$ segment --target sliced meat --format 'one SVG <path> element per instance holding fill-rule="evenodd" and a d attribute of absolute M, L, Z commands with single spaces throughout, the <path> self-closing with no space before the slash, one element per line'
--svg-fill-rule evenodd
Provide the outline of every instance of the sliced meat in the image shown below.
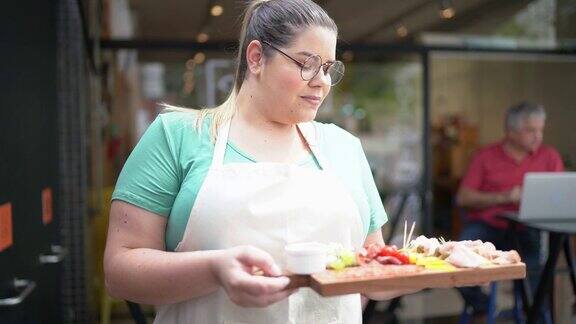
<path fill-rule="evenodd" d="M 399 265 L 403 264 L 398 258 L 391 256 L 377 256 L 375 259 L 377 262 L 383 265 L 388 265 L 390 264 L 395 265 Z"/>
<path fill-rule="evenodd" d="M 511 251 L 497 251 L 496 256 L 495 258 L 490 261 L 492 262 L 499 265 L 508 265 L 512 264 L 519 263 L 521 260 L 520 256 L 517 251 L 513 250 L 509 250 Z"/>

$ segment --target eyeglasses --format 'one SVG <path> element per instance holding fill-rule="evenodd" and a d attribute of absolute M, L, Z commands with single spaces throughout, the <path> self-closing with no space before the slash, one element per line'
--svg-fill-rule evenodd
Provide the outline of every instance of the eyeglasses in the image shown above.
<path fill-rule="evenodd" d="M 324 74 L 324 75 L 329 77 L 331 86 L 335 85 L 343 79 L 345 68 L 344 63 L 338 60 L 329 62 L 322 63 L 322 58 L 318 55 L 311 55 L 303 63 L 295 59 L 275 46 L 266 41 L 262 41 L 262 43 L 267 45 L 279 52 L 294 62 L 301 67 L 301 78 L 305 81 L 311 81 L 319 72 L 321 68 Z"/>

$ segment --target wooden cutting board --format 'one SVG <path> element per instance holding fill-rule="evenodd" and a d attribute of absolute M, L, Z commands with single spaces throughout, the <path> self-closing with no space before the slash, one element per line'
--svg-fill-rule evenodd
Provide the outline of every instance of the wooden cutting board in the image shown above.
<path fill-rule="evenodd" d="M 511 265 L 501 266 L 495 265 L 478 268 L 457 269 L 453 271 L 439 271 L 427 270 L 420 267 L 411 265 L 407 266 L 378 265 L 348 268 L 340 271 L 328 270 L 310 275 L 290 275 L 291 281 L 290 287 L 310 287 L 323 296 L 332 296 L 356 293 L 365 293 L 398 289 L 425 288 L 445 288 L 477 285 L 495 281 L 518 279 L 526 278 L 526 267 L 523 262 Z M 370 267 L 377 267 L 379 268 L 366 269 Z"/>

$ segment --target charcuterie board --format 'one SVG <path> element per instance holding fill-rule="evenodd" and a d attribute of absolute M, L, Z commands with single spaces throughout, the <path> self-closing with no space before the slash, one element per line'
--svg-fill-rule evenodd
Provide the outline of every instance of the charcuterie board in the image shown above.
<path fill-rule="evenodd" d="M 489 265 L 477 268 L 459 268 L 447 271 L 432 270 L 416 265 L 387 265 L 373 264 L 348 268 L 341 270 L 327 270 L 309 275 L 289 275 L 291 281 L 290 288 L 310 287 L 322 296 L 332 296 L 356 293 L 367 293 L 388 290 L 422 288 L 445 288 L 477 285 L 494 281 L 509 280 L 526 278 L 526 267 L 523 262 L 507 265 Z"/>

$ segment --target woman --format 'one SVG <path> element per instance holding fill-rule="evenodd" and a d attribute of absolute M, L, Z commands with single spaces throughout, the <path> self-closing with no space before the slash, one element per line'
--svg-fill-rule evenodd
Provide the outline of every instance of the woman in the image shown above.
<path fill-rule="evenodd" d="M 330 90 L 343 76 L 344 65 L 335 59 L 337 28 L 333 21 L 319 6 L 308 0 L 253 1 L 246 11 L 240 37 L 239 56 L 234 91 L 222 106 L 199 112 L 171 112 L 160 115 L 149 128 L 132 153 L 119 178 L 113 197 L 105 259 L 106 284 L 110 295 L 141 303 L 158 305 L 157 323 L 361 323 L 360 295 L 323 298 L 305 287 L 297 291 L 286 288 L 290 280 L 282 275 L 285 244 L 312 241 L 340 243 L 349 248 L 358 248 L 365 244 L 382 242 L 381 227 L 387 219 L 359 140 L 336 126 L 312 122 L 320 105 Z M 381 299 L 391 298 L 407 292 L 395 291 L 369 296 Z M 265 276 L 252 274 L 255 268 L 261 269 Z"/>

